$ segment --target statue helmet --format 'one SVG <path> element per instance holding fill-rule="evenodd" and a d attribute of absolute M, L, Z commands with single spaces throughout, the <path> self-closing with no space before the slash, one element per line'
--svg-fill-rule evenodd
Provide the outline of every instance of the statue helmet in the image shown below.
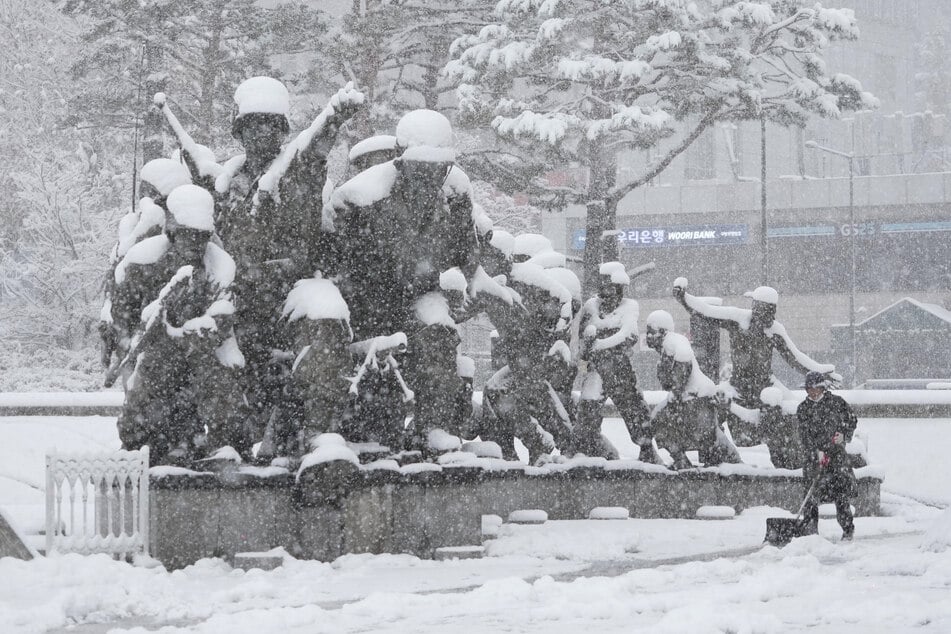
<path fill-rule="evenodd" d="M 668 311 L 662 310 L 655 310 L 648 315 L 646 322 L 646 326 L 651 329 L 660 331 L 673 332 L 675 331 L 675 324 L 672 316 Z"/>
<path fill-rule="evenodd" d="M 396 145 L 402 159 L 410 161 L 452 163 L 456 160 L 451 124 L 445 116 L 438 112 L 426 109 L 417 109 L 409 112 L 402 117 L 396 127 Z"/>
<path fill-rule="evenodd" d="M 147 162 L 142 166 L 140 174 L 142 180 L 152 186 L 161 197 L 166 197 L 176 188 L 183 185 L 192 183 L 191 175 L 187 167 L 180 162 L 167 158 L 157 158 Z"/>
<path fill-rule="evenodd" d="M 609 278 L 610 284 L 621 286 L 626 286 L 630 285 L 630 278 L 625 269 L 622 263 L 615 261 L 602 263 L 599 268 L 599 275 L 603 278 Z"/>
<path fill-rule="evenodd" d="M 778 293 L 773 287 L 765 286 L 760 286 L 753 290 L 745 293 L 743 295 L 750 298 L 754 301 L 776 305 L 778 304 Z"/>
<path fill-rule="evenodd" d="M 178 187 L 169 194 L 167 201 L 168 210 L 174 223 L 169 223 L 169 229 L 180 228 L 187 228 L 210 233 L 214 231 L 214 200 L 211 194 L 204 188 L 191 184 L 187 184 Z"/>
<path fill-rule="evenodd" d="M 249 115 L 259 115 L 273 119 L 284 128 L 285 135 L 289 129 L 290 97 L 288 91 L 284 84 L 276 79 L 265 76 L 257 76 L 246 79 L 238 86 L 234 93 L 234 108 L 232 118 L 232 135 L 237 135 L 240 129 L 241 121 Z"/>

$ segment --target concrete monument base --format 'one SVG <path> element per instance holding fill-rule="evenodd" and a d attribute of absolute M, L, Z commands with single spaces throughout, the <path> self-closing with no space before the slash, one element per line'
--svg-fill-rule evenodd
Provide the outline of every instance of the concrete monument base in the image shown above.
<path fill-rule="evenodd" d="M 780 507 L 796 512 L 805 488 L 797 471 L 756 469 L 742 465 L 674 472 L 633 461 L 602 461 L 582 466 L 552 465 L 540 469 L 492 460 L 492 468 L 413 465 L 399 469 L 337 461 L 317 465 L 296 476 L 283 470 L 233 467 L 216 473 L 201 473 L 153 468 L 151 482 L 150 553 L 170 568 L 180 568 L 206 557 L 223 557 L 232 561 L 236 553 L 261 552 L 280 546 L 296 557 L 328 561 L 347 553 L 409 553 L 432 559 L 439 548 L 480 545 L 482 515 L 508 516 L 513 510 L 543 509 L 551 520 L 586 519 L 594 507 L 625 507 L 633 518 L 693 518 L 702 506 L 732 507 L 737 512 L 756 506 Z M 876 515 L 879 509 L 881 477 L 871 468 L 858 469 L 858 495 L 853 501 L 857 515 Z"/>

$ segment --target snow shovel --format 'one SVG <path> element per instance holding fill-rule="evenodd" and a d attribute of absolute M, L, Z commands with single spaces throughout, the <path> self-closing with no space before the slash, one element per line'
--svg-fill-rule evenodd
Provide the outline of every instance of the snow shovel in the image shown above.
<path fill-rule="evenodd" d="M 807 503 L 813 494 L 821 474 L 821 469 L 814 478 L 800 506 L 795 518 L 767 518 L 765 541 L 774 546 L 782 547 L 788 544 L 795 538 L 803 536 L 803 529 L 802 514 Z"/>

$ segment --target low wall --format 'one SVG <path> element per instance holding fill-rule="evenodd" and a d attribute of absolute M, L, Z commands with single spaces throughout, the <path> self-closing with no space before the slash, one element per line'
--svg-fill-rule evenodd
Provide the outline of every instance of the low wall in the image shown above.
<path fill-rule="evenodd" d="M 946 418 L 951 417 L 951 389 L 873 389 L 869 390 L 834 390 L 852 406 L 858 416 L 862 418 Z M 39 392 L 25 393 L 0 393 L 0 416 L 116 416 L 121 412 L 124 400 L 124 392 L 112 390 L 97 392 L 54 393 Z M 784 401 L 784 409 L 793 414 L 799 402 L 805 398 L 805 392 L 793 390 L 793 400 Z M 654 405 L 661 401 L 665 393 L 659 391 L 647 390 L 644 395 L 648 405 Z M 604 411 L 604 416 L 617 416 L 616 410 L 609 400 Z M 481 392 L 476 392 L 474 403 L 477 408 L 481 407 Z M 656 365 L 656 359 L 644 368 L 652 372 Z M 576 392 L 576 398 L 580 397 L 580 393 Z"/>
<path fill-rule="evenodd" d="M 693 518 L 699 506 L 732 506 L 738 512 L 750 507 L 768 505 L 795 511 L 801 502 L 804 486 L 797 471 L 756 470 L 741 465 L 677 473 L 631 461 L 612 461 L 601 465 L 566 468 L 501 468 L 412 466 L 397 470 L 364 468 L 345 462 L 327 463 L 295 477 L 272 469 L 239 469 L 212 475 L 165 469 L 153 470 L 151 484 L 150 553 L 170 568 L 180 568 L 205 557 L 233 558 L 236 552 L 262 552 L 281 545 L 298 558 L 330 560 L 347 553 L 409 553 L 429 559 L 436 548 L 480 544 L 482 514 L 506 515 L 520 509 L 544 509 L 551 519 L 583 519 L 597 506 L 621 506 L 636 518 Z M 878 514 L 881 479 L 868 469 L 859 470 L 859 493 L 853 503 L 859 516 Z"/>

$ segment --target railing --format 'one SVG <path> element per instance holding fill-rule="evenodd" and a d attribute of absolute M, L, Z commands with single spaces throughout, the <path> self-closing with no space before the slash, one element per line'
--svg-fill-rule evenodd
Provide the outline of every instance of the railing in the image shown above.
<path fill-rule="evenodd" d="M 46 456 L 46 554 L 73 552 L 82 554 L 105 553 L 123 557 L 138 553 L 148 554 L 149 505 L 148 446 L 136 451 L 119 451 L 107 453 L 51 454 Z"/>

